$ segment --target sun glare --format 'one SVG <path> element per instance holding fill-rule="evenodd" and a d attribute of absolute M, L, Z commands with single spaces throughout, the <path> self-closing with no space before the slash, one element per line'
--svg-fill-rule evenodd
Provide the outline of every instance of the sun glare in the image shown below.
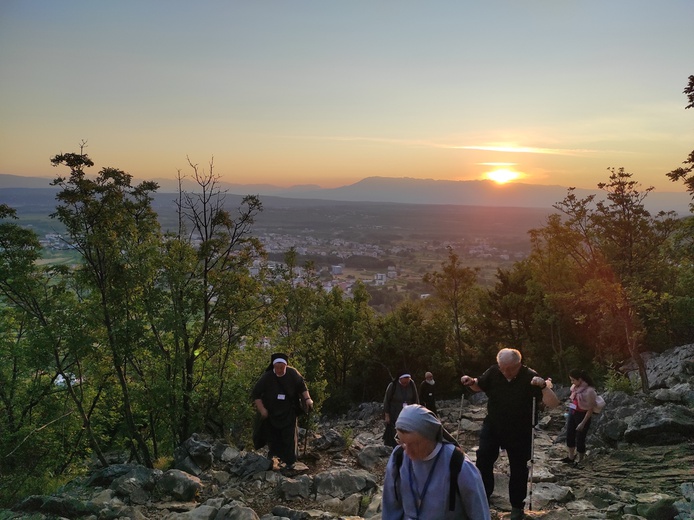
<path fill-rule="evenodd" d="M 504 184 L 515 180 L 519 178 L 519 173 L 506 169 L 500 169 L 486 173 L 486 178 L 495 182 L 498 184 Z"/>

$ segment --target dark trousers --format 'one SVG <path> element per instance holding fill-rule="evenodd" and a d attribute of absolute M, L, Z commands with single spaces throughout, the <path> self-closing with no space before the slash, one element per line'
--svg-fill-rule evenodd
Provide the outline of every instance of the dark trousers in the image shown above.
<path fill-rule="evenodd" d="M 429 400 L 431 401 L 426 402 L 428 401 L 423 402 L 423 405 L 431 411 L 436 415 L 438 416 L 438 413 L 435 400 Z"/>
<path fill-rule="evenodd" d="M 386 424 L 383 436 L 384 444 L 393 448 L 397 446 L 395 438 L 396 431 L 393 423 Z"/>
<path fill-rule="evenodd" d="M 270 424 L 268 434 L 268 444 L 269 448 L 268 457 L 271 458 L 276 456 L 287 465 L 291 465 L 295 463 L 297 458 L 297 437 L 298 429 L 296 419 L 292 424 L 282 427 L 276 427 Z"/>
<path fill-rule="evenodd" d="M 590 418 L 582 431 L 577 431 L 577 427 L 583 420 L 585 418 L 586 412 L 571 410 L 567 419 L 567 428 L 566 441 L 567 447 L 571 448 L 575 447 L 578 453 L 585 454 L 586 452 L 586 438 L 592 420 Z"/>
<path fill-rule="evenodd" d="M 487 423 L 483 423 L 477 452 L 476 465 L 481 474 L 487 497 L 491 496 L 494 490 L 494 477 L 493 470 L 501 449 L 505 449 L 508 457 L 510 467 L 509 490 L 509 499 L 512 507 L 523 509 L 527 491 L 527 485 L 529 472 L 528 465 L 531 455 L 532 432 L 529 427 L 527 432 L 498 432 Z"/>

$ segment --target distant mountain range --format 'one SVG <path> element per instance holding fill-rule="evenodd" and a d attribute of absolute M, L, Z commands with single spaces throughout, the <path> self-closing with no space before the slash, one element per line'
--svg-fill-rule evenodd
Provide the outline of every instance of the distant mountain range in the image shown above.
<path fill-rule="evenodd" d="M 534 208 L 550 209 L 552 205 L 564 199 L 567 193 L 567 187 L 516 183 L 498 185 L 491 181 L 456 181 L 404 178 L 369 177 L 353 184 L 334 188 L 323 188 L 313 185 L 294 186 L 289 188 L 283 188 L 267 184 L 234 184 L 220 181 L 219 188 L 238 195 L 252 194 L 297 199 L 315 199 L 339 201 L 403 203 L 410 204 L 481 206 L 487 207 Z M 683 192 L 660 192 L 653 190 L 646 199 L 645 204 L 649 211 L 672 210 L 682 215 L 689 213 L 690 194 Z M 4 174 L 0 174 L 0 188 L 49 188 L 53 178 L 31 177 Z M 160 184 L 159 193 L 175 193 L 178 188 L 177 180 L 168 179 L 153 179 Z M 575 193 L 580 198 L 594 193 L 598 198 L 605 197 L 601 190 L 576 189 Z M 184 179 L 184 189 L 194 190 L 196 185 L 189 179 Z"/>

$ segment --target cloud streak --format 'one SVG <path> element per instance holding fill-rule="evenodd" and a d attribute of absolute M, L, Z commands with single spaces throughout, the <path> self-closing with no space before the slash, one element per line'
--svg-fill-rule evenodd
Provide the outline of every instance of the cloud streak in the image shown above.
<path fill-rule="evenodd" d="M 546 148 L 509 145 L 500 146 L 486 145 L 476 145 L 472 146 L 453 146 L 450 148 L 469 150 L 490 151 L 506 153 L 523 153 L 549 155 L 557 155 L 576 156 L 596 153 L 596 150 L 584 149 L 568 149 Z"/>
<path fill-rule="evenodd" d="M 553 148 L 535 147 L 512 145 L 455 145 L 445 144 L 424 140 L 370 137 L 356 136 L 286 136 L 296 139 L 313 139 L 340 142 L 362 142 L 386 144 L 416 147 L 423 147 L 443 149 L 480 151 L 488 151 L 506 153 L 519 153 L 549 155 L 578 156 L 598 153 L 598 150 L 588 149 L 571 149 Z"/>

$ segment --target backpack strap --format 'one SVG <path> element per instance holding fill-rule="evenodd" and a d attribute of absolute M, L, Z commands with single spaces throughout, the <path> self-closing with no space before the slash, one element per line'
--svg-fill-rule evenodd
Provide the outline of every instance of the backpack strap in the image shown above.
<path fill-rule="evenodd" d="M 449 511 L 455 511 L 455 497 L 458 492 L 457 479 L 462 468 L 464 457 L 462 450 L 457 447 L 455 447 L 452 454 L 449 465 L 450 475 L 449 502 Z"/>
<path fill-rule="evenodd" d="M 402 464 L 404 456 L 404 451 L 402 446 L 398 445 L 393 449 L 395 467 L 394 480 L 394 488 L 396 500 L 400 501 L 401 499 L 398 495 L 399 482 L 400 476 L 400 471 Z"/>

